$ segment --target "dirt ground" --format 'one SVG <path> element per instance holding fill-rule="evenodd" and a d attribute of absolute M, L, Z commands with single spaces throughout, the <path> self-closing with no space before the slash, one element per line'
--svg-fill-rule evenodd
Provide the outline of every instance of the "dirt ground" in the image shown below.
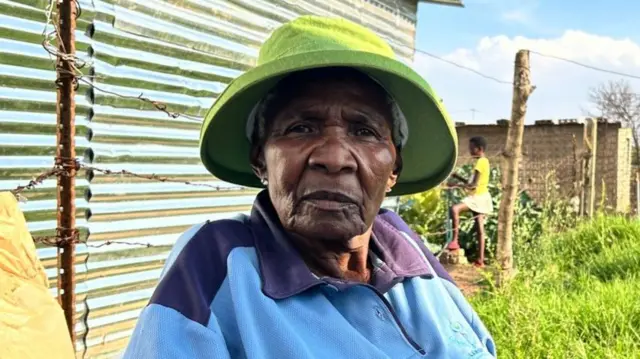
<path fill-rule="evenodd" d="M 446 264 L 442 264 L 452 277 L 465 296 L 468 297 L 482 289 L 482 282 L 484 278 L 480 270 L 469 264 L 460 264 L 456 265 Z"/>

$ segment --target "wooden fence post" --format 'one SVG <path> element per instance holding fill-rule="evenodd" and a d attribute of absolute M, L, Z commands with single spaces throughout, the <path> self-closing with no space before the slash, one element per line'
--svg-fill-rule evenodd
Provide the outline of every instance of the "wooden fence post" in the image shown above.
<path fill-rule="evenodd" d="M 581 202 L 582 198 L 581 189 L 582 188 L 581 181 L 581 163 L 577 139 L 575 133 L 572 136 L 572 158 L 571 175 L 572 183 L 571 192 L 569 198 L 570 203 L 572 207 L 572 212 L 576 215 L 580 215 Z"/>
<path fill-rule="evenodd" d="M 593 217 L 595 210 L 596 186 L 596 177 L 597 155 L 597 142 L 598 122 L 597 118 L 589 118 L 588 123 L 589 133 L 592 153 L 590 161 L 590 184 L 589 207 L 589 217 Z"/>
<path fill-rule="evenodd" d="M 581 207 L 581 215 L 592 217 L 595 210 L 596 181 L 595 181 L 597 158 L 597 119 L 593 118 L 587 118 L 584 124 L 583 141 L 585 149 L 583 171 L 582 175 L 583 179 L 583 185 Z"/>
<path fill-rule="evenodd" d="M 639 219 L 640 217 L 640 170 L 639 168 L 636 172 L 636 215 Z"/>
<path fill-rule="evenodd" d="M 518 190 L 519 163 L 522 156 L 522 147 L 525 119 L 528 99 L 535 88 L 530 83 L 530 66 L 528 50 L 520 50 L 516 55 L 515 62 L 511 119 L 509 123 L 506 145 L 502 154 L 502 186 L 503 194 L 500 204 L 498 222 L 497 257 L 500 268 L 497 278 L 497 285 L 500 286 L 513 275 L 513 243 L 512 243 L 514 207 Z"/>

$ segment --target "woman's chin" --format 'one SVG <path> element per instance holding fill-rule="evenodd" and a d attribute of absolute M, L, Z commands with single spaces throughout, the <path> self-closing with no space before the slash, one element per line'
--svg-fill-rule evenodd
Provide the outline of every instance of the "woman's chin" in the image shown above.
<path fill-rule="evenodd" d="M 292 231 L 308 238 L 316 238 L 327 241 L 346 241 L 367 231 L 365 223 L 359 216 L 343 216 L 345 215 L 331 216 L 317 215 L 305 219 L 304 221 L 296 221 L 296 228 Z"/>

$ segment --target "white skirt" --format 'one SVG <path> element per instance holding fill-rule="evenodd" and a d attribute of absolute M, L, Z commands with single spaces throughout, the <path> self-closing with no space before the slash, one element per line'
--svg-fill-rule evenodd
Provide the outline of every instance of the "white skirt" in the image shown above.
<path fill-rule="evenodd" d="M 479 214 L 489 214 L 493 212 L 493 205 L 492 198 L 489 192 L 483 194 L 477 195 L 473 194 L 466 197 L 461 201 L 468 206 L 470 210 Z"/>

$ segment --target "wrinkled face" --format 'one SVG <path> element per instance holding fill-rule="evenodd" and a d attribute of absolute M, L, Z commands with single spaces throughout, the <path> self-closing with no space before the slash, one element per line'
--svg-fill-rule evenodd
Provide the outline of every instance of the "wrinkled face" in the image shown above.
<path fill-rule="evenodd" d="M 343 77 L 337 78 L 326 77 L 296 87 L 274 112 L 266 127 L 266 138 L 262 147 L 255 156 L 264 168 L 255 170 L 260 175 L 267 178 L 270 197 L 282 224 L 287 231 L 309 238 L 344 241 L 363 233 L 371 226 L 385 196 L 386 190 L 394 186 L 397 155 L 392 139 L 392 116 L 383 90 L 368 79 Z"/>

